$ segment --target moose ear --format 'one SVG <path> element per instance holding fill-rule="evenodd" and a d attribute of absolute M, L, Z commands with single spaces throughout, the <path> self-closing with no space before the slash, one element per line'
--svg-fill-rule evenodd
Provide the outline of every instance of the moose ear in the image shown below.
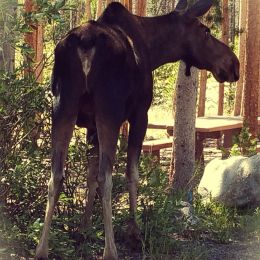
<path fill-rule="evenodd" d="M 213 3 L 213 0 L 198 0 L 195 4 L 190 7 L 186 12 L 185 15 L 188 15 L 190 17 L 199 17 L 204 15 L 211 7 Z"/>
<path fill-rule="evenodd" d="M 188 4 L 187 0 L 179 0 L 179 1 L 176 6 L 175 9 L 176 12 L 181 13 L 185 13 L 187 9 L 188 5 Z"/>

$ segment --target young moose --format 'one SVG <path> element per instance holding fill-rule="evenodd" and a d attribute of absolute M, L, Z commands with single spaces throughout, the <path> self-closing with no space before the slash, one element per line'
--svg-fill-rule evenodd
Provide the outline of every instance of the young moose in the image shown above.
<path fill-rule="evenodd" d="M 194 5 L 187 8 L 187 0 L 180 0 L 175 10 L 167 15 L 150 18 L 139 17 L 131 14 L 120 4 L 115 2 L 109 5 L 97 22 L 91 21 L 70 31 L 63 40 L 59 42 L 55 50 L 55 60 L 52 78 L 52 90 L 54 97 L 52 124 L 52 174 L 49 183 L 48 201 L 42 235 L 36 251 L 36 259 L 48 259 L 48 236 L 54 209 L 61 191 L 64 174 L 64 166 L 69 144 L 75 124 L 88 129 L 87 140 L 94 146 L 90 163 L 88 178 L 88 193 L 86 213 L 90 219 L 94 198 L 98 186 L 102 202 L 105 233 L 105 240 L 104 259 L 118 259 L 113 233 L 111 201 L 112 172 L 120 126 L 127 119 L 130 125 L 127 155 L 127 170 L 126 174 L 130 198 L 131 236 L 138 237 L 138 230 L 135 217 L 137 203 L 138 161 L 147 126 L 147 112 L 150 106 L 153 92 L 152 71 L 165 63 L 182 60 L 186 63 L 188 76 L 191 66 L 209 70 L 219 82 L 233 82 L 239 79 L 239 62 L 232 50 L 211 35 L 209 29 L 197 19 L 208 11 L 213 1 L 208 0 L 200 0 Z"/>

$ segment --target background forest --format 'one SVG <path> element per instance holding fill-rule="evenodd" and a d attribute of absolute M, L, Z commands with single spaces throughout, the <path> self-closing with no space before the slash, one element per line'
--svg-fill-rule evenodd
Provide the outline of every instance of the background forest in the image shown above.
<path fill-rule="evenodd" d="M 0 259 L 18 259 L 22 257 L 29 258 L 34 256 L 36 245 L 39 239 L 45 208 L 48 182 L 50 174 L 50 154 L 51 144 L 50 140 L 52 96 L 50 90 L 50 82 L 54 48 L 58 41 L 71 29 L 91 19 L 96 19 L 110 1 L 94 0 L 0 0 Z M 201 220 L 194 225 L 180 215 L 181 201 L 180 195 L 168 196 L 167 192 L 168 182 L 167 170 L 153 163 L 152 158 L 142 157 L 140 165 L 140 182 L 138 218 L 143 237 L 142 246 L 134 253 L 128 250 L 128 242 L 125 238 L 128 207 L 124 176 L 125 170 L 125 146 L 118 146 L 117 162 L 114 171 L 113 207 L 115 218 L 114 223 L 116 240 L 119 245 L 122 260 L 148 256 L 152 259 L 166 259 L 174 254 L 181 259 L 209 259 L 207 249 L 197 241 L 206 239 L 227 243 L 233 240 L 236 233 L 241 231 L 246 236 L 255 236 L 260 240 L 259 222 L 260 210 L 251 210 L 246 215 L 235 209 L 228 209 L 215 203 L 205 206 L 195 194 L 194 210 Z M 76 129 L 70 146 L 66 168 L 66 177 L 52 226 L 50 241 L 50 259 L 90 259 L 93 254 L 97 258 L 101 255 L 104 238 L 101 209 L 97 199 L 92 227 L 83 231 L 79 229 L 80 223 L 84 210 L 86 183 L 86 174 L 88 166 L 86 155 L 86 133 L 82 130 Z M 210 26 L 213 34 L 224 40 L 223 21 L 226 21 L 227 43 L 238 53 L 238 38 L 244 30 L 239 27 L 241 15 L 241 1 L 237 0 L 222 1 L 214 0 L 214 7 L 204 19 L 204 23 Z M 235 100 L 238 105 L 237 115 L 241 113 L 241 99 L 237 101 L 235 95 L 236 85 L 227 84 L 217 102 L 213 94 L 206 97 L 205 91 L 206 81 L 209 89 L 217 83 L 205 72 L 201 72 L 198 100 L 198 114 L 202 116 L 210 110 L 205 105 L 210 107 L 212 103 L 216 114 L 233 113 Z M 172 117 L 173 94 L 178 70 L 178 63 L 164 66 L 154 72 L 154 98 L 152 111 L 158 112 L 158 107 L 162 114 L 168 113 Z M 130 1 L 120 1 L 135 14 L 150 16 L 165 14 L 173 10 L 175 1 L 164 0 Z M 193 240 L 192 245 L 187 247 L 187 243 L 180 240 L 179 236 L 185 237 L 185 241 Z M 223 12 L 223 6 L 228 4 L 228 15 Z M 205 98 L 210 102 L 200 102 Z"/>

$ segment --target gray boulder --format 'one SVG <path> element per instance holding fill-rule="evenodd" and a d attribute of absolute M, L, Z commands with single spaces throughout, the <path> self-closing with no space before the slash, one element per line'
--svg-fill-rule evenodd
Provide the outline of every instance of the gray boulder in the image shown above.
<path fill-rule="evenodd" d="M 256 155 L 251 157 L 235 156 L 225 160 L 217 159 L 212 160 L 206 167 L 198 189 L 199 194 L 206 200 L 212 199 L 228 206 L 237 207 L 252 206 L 256 206 L 260 205 L 260 155 Z"/>

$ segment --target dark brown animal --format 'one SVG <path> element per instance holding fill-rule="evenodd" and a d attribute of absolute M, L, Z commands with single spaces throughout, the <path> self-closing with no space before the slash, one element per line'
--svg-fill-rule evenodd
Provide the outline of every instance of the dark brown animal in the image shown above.
<path fill-rule="evenodd" d="M 187 10 L 185 0 L 180 0 L 175 11 L 167 15 L 150 18 L 139 17 L 131 14 L 120 3 L 113 3 L 108 6 L 97 22 L 91 21 L 70 31 L 64 39 L 60 41 L 55 50 L 55 61 L 53 71 L 52 88 L 54 99 L 52 122 L 52 173 L 49 185 L 48 201 L 43 231 L 36 253 L 36 259 L 48 259 L 48 236 L 55 205 L 58 199 L 64 177 L 64 165 L 69 144 L 75 124 L 88 129 L 87 140 L 94 145 L 88 177 L 88 200 L 86 214 L 90 217 L 97 187 L 99 187 L 102 201 L 105 233 L 105 240 L 104 259 L 118 259 L 113 233 L 111 201 L 112 173 L 120 127 L 126 119 L 130 125 L 127 155 L 127 176 L 130 200 L 130 213 L 133 235 L 138 235 L 135 217 L 137 203 L 138 161 L 147 126 L 147 112 L 151 104 L 153 91 L 152 86 L 152 70 L 166 63 L 182 60 L 187 64 L 187 75 L 191 66 L 211 71 L 219 82 L 227 81 L 232 82 L 239 79 L 239 62 L 232 50 L 211 35 L 209 29 L 196 18 L 207 12 L 211 5 L 211 0 L 201 0 Z"/>

